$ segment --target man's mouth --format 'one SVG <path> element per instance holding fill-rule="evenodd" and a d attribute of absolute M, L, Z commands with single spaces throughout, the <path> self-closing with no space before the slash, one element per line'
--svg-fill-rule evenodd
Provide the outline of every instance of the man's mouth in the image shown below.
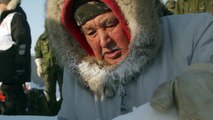
<path fill-rule="evenodd" d="M 119 49 L 115 49 L 108 52 L 105 52 L 104 55 L 105 58 L 111 59 L 115 59 L 119 57 L 120 57 L 121 53 L 121 50 Z"/>

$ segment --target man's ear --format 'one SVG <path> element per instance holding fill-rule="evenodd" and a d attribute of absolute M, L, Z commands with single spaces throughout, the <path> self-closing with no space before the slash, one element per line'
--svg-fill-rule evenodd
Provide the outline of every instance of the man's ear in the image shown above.
<path fill-rule="evenodd" d="M 7 8 L 7 10 L 12 10 L 16 9 L 16 8 L 21 2 L 21 0 L 12 0 L 8 3 Z"/>

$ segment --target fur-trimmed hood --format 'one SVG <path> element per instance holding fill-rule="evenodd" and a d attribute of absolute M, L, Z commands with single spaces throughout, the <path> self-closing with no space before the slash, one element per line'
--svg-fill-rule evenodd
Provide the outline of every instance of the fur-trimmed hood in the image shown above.
<path fill-rule="evenodd" d="M 21 0 L 1 0 L 1 2 L 7 4 L 7 9 L 9 12 L 10 10 L 15 10 L 18 5 L 21 4 Z M 8 4 L 7 3 L 8 3 Z"/>
<path fill-rule="evenodd" d="M 72 71 L 77 73 L 79 75 L 79 79 L 82 84 L 96 94 L 101 95 L 111 96 L 118 83 L 124 84 L 136 77 L 140 74 L 143 69 L 146 69 L 155 57 L 160 47 L 161 43 L 159 32 L 159 16 L 163 15 L 162 11 L 162 5 L 159 0 L 102 0 L 102 2 L 106 3 L 112 10 L 118 18 L 121 23 L 123 28 L 130 40 L 130 46 L 129 44 L 130 51 L 127 57 L 122 61 L 116 65 L 106 65 L 103 63 L 94 59 L 92 55 L 93 53 L 88 45 L 85 41 L 85 39 L 73 19 L 73 6 L 78 2 L 83 2 L 86 0 L 48 0 L 47 5 L 47 12 L 46 25 L 51 42 L 52 47 L 60 59 L 61 63 Z"/>
<path fill-rule="evenodd" d="M 12 11 L 16 9 L 21 3 L 21 0 L 2 0 L 3 3 L 8 3 L 7 6 L 7 10 L 5 11 Z M 0 8 L 0 16 L 1 18 L 1 14 L 6 10 L 1 10 Z"/>
<path fill-rule="evenodd" d="M 7 8 L 7 10 L 12 10 L 16 9 L 16 8 L 20 3 L 21 5 L 21 0 L 12 0 L 8 3 Z"/>

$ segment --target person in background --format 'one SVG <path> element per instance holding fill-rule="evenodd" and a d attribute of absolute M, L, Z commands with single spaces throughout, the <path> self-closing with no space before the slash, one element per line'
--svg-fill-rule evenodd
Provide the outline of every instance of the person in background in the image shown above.
<path fill-rule="evenodd" d="M 176 13 L 179 14 L 195 13 L 207 12 L 212 14 L 213 12 L 213 0 L 177 0 L 176 7 Z"/>
<path fill-rule="evenodd" d="M 137 107 L 143 105 L 148 102 L 156 109 L 163 111 L 167 111 L 174 106 L 176 106 L 180 120 L 188 119 L 193 120 L 209 120 L 213 118 L 213 99 L 212 95 L 213 81 L 213 33 L 213 16 L 209 14 L 168 15 L 163 17 L 162 3 L 157 0 L 49 0 L 47 3 L 47 20 L 48 37 L 57 55 L 60 55 L 60 61 L 64 64 L 63 95 L 63 100 L 61 108 L 58 115 L 58 120 L 109 120 L 126 113 L 133 111 L 133 107 Z"/>
<path fill-rule="evenodd" d="M 62 87 L 63 73 L 63 69 L 59 64 L 56 59 L 56 58 L 53 54 L 53 52 L 50 47 L 49 44 L 48 35 L 46 31 L 44 31 L 40 36 L 37 41 L 34 49 L 35 51 L 35 62 L 37 66 L 37 75 L 40 77 L 42 77 L 45 83 L 45 88 L 48 94 L 47 95 L 47 102 L 48 100 L 50 110 L 52 115 L 56 115 L 58 112 L 59 111 L 62 99 Z M 57 103 L 56 93 L 56 89 L 58 83 L 59 88 L 60 98 L 60 99 Z"/>
<path fill-rule="evenodd" d="M 165 4 L 166 8 L 171 12 L 174 14 L 177 12 L 175 12 L 176 8 L 176 1 L 174 0 L 167 0 Z"/>
<path fill-rule="evenodd" d="M 30 82 L 31 70 L 31 55 L 30 51 L 31 45 L 31 34 L 30 27 L 28 23 L 26 14 L 20 5 L 22 0 L 0 0 L 0 72 L 0 82 L 2 82 L 1 86 L 1 90 L 5 98 L 5 103 L 4 101 L 1 107 L 2 109 L 2 114 L 9 115 L 17 115 L 26 114 L 27 102 L 27 97 L 25 93 L 24 88 L 25 82 Z"/>

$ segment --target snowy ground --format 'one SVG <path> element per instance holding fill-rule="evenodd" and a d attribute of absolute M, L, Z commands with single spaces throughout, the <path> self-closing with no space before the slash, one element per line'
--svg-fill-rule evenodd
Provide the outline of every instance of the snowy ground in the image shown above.
<path fill-rule="evenodd" d="M 0 120 L 57 120 L 57 119 L 56 115 L 55 117 L 39 116 L 6 116 L 0 115 Z"/>
<path fill-rule="evenodd" d="M 151 107 L 149 103 L 146 104 L 141 106 L 137 108 L 133 108 L 133 112 L 120 116 L 112 120 L 178 120 L 177 113 L 174 107 L 173 109 L 172 109 L 166 112 L 160 112 L 156 110 L 155 110 Z"/>
<path fill-rule="evenodd" d="M 175 109 L 171 109 L 171 110 L 167 112 L 162 112 L 164 113 L 155 110 L 151 107 L 149 103 L 146 104 L 137 108 L 134 108 L 133 112 L 117 117 L 114 119 L 112 120 L 178 120 L 177 115 L 177 111 L 176 113 Z M 56 116 L 52 117 L 40 116 L 0 116 L 0 120 L 57 120 L 57 118 Z"/>

